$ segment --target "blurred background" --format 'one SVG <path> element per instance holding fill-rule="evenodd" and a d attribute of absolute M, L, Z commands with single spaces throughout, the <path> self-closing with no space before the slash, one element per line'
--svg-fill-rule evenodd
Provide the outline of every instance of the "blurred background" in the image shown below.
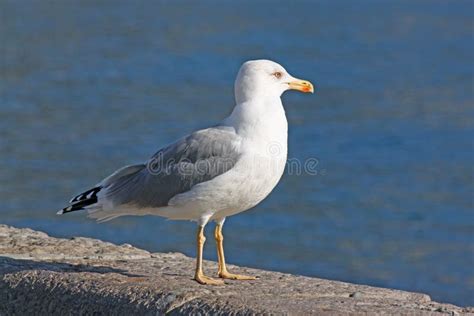
<path fill-rule="evenodd" d="M 229 218 L 225 226 L 226 252 L 229 263 L 331 279 L 428 293 L 434 300 L 474 306 L 473 121 L 474 117 L 473 1 L 315 1 L 203 2 L 199 5 L 189 1 L 18 1 L 0 0 L 0 223 L 41 230 L 58 237 L 88 236 L 118 243 L 128 243 L 153 251 L 176 251 L 195 256 L 195 223 L 167 221 L 157 217 L 125 217 L 100 225 L 78 213 L 59 217 L 54 214 L 74 195 L 89 187 L 123 165 L 144 161 L 162 146 L 191 131 L 217 123 L 232 111 L 233 102 L 233 81 L 242 61 L 266 57 L 283 64 L 292 75 L 311 80 L 318 87 L 315 95 L 288 93 L 283 97 L 289 122 L 289 159 L 318 158 L 318 175 L 285 175 L 276 189 L 264 202 L 248 212 Z M 206 243 L 205 258 L 216 260 L 213 241 Z"/>

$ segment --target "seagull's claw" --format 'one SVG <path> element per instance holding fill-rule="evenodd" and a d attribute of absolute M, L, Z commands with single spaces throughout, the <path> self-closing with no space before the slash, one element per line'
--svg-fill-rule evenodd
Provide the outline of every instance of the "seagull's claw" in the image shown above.
<path fill-rule="evenodd" d="M 245 275 L 234 274 L 226 271 L 227 272 L 221 272 L 219 273 L 219 277 L 224 279 L 239 280 L 256 280 L 257 278 L 257 277 Z"/>
<path fill-rule="evenodd" d="M 209 277 L 208 277 L 203 274 L 196 274 L 194 279 L 199 283 L 201 284 L 208 285 L 223 285 L 226 283 L 222 280 L 216 279 Z"/>

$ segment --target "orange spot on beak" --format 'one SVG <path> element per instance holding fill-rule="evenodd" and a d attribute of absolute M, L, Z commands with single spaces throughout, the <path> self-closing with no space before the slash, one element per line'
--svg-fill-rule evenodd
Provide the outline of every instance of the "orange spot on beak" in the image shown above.
<path fill-rule="evenodd" d="M 314 92 L 314 88 L 311 82 L 305 80 L 297 79 L 288 83 L 290 88 L 291 89 L 300 91 L 306 93 L 312 93 Z"/>

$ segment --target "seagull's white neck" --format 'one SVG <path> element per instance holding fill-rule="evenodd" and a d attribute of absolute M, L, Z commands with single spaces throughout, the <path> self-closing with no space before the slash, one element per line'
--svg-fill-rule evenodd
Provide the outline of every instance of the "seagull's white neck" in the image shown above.
<path fill-rule="evenodd" d="M 281 142 L 285 147 L 287 142 L 287 121 L 284 109 L 280 97 L 272 96 L 261 96 L 258 98 L 251 99 L 236 104 L 230 116 L 225 119 L 223 124 L 234 127 L 237 133 L 244 138 L 269 142 Z"/>

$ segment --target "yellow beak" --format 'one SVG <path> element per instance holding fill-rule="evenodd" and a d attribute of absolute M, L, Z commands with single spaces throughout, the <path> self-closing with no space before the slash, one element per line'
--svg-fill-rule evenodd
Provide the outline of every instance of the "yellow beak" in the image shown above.
<path fill-rule="evenodd" d="M 297 90 L 306 93 L 310 93 L 308 92 L 314 93 L 314 88 L 311 82 L 304 80 L 298 79 L 296 79 L 288 83 L 290 89 Z"/>

